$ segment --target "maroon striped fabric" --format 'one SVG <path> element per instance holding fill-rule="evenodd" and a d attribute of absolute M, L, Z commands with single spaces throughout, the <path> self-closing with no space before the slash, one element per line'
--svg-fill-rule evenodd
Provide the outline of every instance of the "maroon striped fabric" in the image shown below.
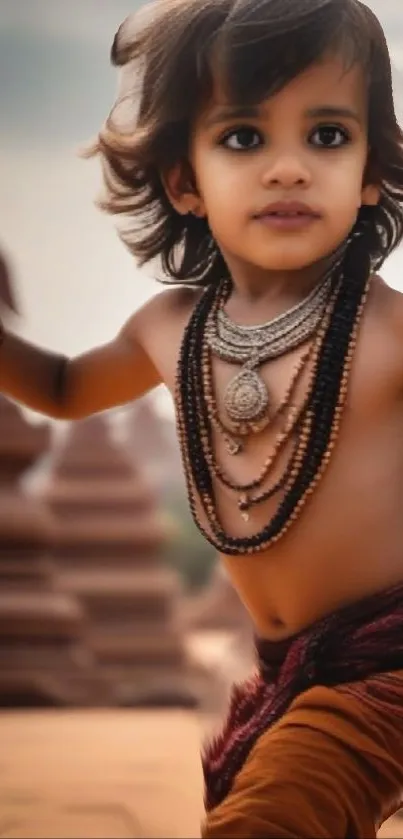
<path fill-rule="evenodd" d="M 284 714 L 295 697 L 314 685 L 334 686 L 364 679 L 379 673 L 403 669 L 403 583 L 332 613 L 290 639 L 278 643 L 256 639 L 257 673 L 244 683 L 233 687 L 228 714 L 221 733 L 204 746 L 202 757 L 205 786 L 205 806 L 208 811 L 221 803 L 231 789 L 235 776 L 239 772 L 260 735 Z"/>

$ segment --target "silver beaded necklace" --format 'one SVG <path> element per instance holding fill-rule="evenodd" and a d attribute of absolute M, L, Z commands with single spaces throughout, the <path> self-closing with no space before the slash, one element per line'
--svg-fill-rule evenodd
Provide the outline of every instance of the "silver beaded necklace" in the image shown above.
<path fill-rule="evenodd" d="M 263 324 L 250 326 L 239 325 L 232 321 L 222 306 L 206 325 L 205 338 L 211 351 L 218 357 L 229 363 L 241 365 L 241 370 L 229 381 L 224 394 L 224 407 L 231 421 L 236 422 L 252 422 L 262 417 L 269 407 L 270 399 L 266 385 L 257 369 L 269 360 L 285 355 L 300 346 L 314 335 L 324 315 L 332 292 L 335 273 L 340 267 L 344 257 L 345 247 L 336 252 L 335 258 L 319 284 L 304 299 L 287 311 Z"/>

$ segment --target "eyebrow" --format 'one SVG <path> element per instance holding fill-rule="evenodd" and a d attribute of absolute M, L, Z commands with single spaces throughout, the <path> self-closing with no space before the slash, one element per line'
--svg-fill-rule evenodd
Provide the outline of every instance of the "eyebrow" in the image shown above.
<path fill-rule="evenodd" d="M 237 107 L 233 107 L 223 108 L 210 116 L 205 121 L 206 127 L 212 127 L 221 123 L 237 119 L 251 119 L 261 117 L 261 111 L 258 106 L 243 106 Z M 321 105 L 314 108 L 308 109 L 304 115 L 307 118 L 341 118 L 355 120 L 360 126 L 364 123 L 358 112 L 349 107 L 341 106 Z"/>

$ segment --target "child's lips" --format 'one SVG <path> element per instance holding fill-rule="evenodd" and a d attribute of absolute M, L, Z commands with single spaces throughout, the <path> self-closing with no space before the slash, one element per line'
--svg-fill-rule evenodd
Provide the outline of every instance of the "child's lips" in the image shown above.
<path fill-rule="evenodd" d="M 257 217 L 272 215 L 290 216 L 299 215 L 319 217 L 319 212 L 306 203 L 298 201 L 279 201 L 268 204 L 256 213 Z"/>
<path fill-rule="evenodd" d="M 310 226 L 314 223 L 318 221 L 319 217 L 311 214 L 280 215 L 272 214 L 258 216 L 255 220 L 267 227 L 278 230 L 299 230 Z"/>
<path fill-rule="evenodd" d="M 255 219 L 274 229 L 300 229 L 310 225 L 320 218 L 320 214 L 305 203 L 299 202 L 276 202 L 267 206 L 253 216 Z"/>

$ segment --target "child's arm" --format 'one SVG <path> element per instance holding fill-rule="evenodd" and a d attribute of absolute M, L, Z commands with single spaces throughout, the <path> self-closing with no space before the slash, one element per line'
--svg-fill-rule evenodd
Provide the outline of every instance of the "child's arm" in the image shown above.
<path fill-rule="evenodd" d="M 0 346 L 0 391 L 34 410 L 58 419 L 75 419 L 128 402 L 140 396 L 161 382 L 160 376 L 142 345 L 141 336 L 152 318 L 152 300 L 131 318 L 112 342 L 72 359 L 43 350 L 7 332 Z"/>

